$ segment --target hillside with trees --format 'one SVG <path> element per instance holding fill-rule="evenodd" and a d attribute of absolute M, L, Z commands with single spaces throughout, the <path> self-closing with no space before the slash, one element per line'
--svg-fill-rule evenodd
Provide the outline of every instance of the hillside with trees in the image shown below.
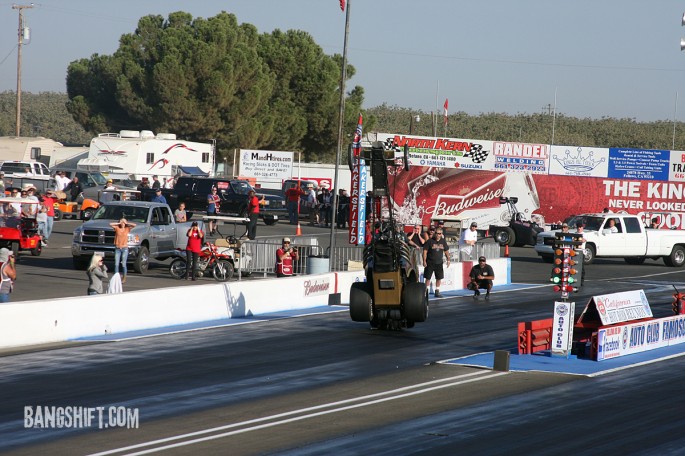
<path fill-rule="evenodd" d="M 224 12 L 210 18 L 193 18 L 189 13 L 175 12 L 167 17 L 152 15 L 141 18 L 135 31 L 121 37 L 118 49 L 111 55 L 96 55 L 69 63 L 67 71 L 67 94 L 50 92 L 22 94 L 22 135 L 47 137 L 68 144 L 86 144 L 98 133 L 125 130 L 145 130 L 174 133 L 180 138 L 203 142 L 217 140 L 218 161 L 232 160 L 234 148 L 295 151 L 303 153 L 302 160 L 309 162 L 334 162 L 338 138 L 339 88 L 342 60 L 341 55 L 328 56 L 307 32 L 295 30 L 259 34 L 253 25 L 239 22 L 234 15 Z M 483 113 L 476 115 L 460 112 L 450 113 L 447 128 L 443 126 L 442 115 L 385 104 L 363 110 L 364 87 L 356 86 L 346 89 L 344 123 L 344 144 L 351 143 L 359 112 L 364 113 L 364 131 L 408 134 L 411 123 L 414 135 L 453 137 L 457 138 L 594 147 L 622 147 L 685 150 L 685 131 L 683 122 L 662 121 L 650 122 L 612 118 L 590 119 L 540 113 L 532 114 Z M 0 92 L 0 136 L 13 136 L 15 132 L 15 92 Z M 355 75 L 355 67 L 347 65 L 348 80 Z M 411 121 L 418 114 L 420 121 Z"/>

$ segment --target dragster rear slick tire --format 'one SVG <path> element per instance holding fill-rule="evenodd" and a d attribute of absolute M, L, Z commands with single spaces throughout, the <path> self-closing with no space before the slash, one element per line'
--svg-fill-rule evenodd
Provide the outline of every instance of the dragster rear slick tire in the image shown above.
<path fill-rule="evenodd" d="M 405 284 L 402 298 L 405 316 L 407 322 L 425 322 L 428 314 L 428 297 L 426 283 L 414 282 Z"/>
<path fill-rule="evenodd" d="M 350 316 L 353 321 L 358 322 L 371 322 L 373 319 L 372 298 L 369 292 L 370 287 L 367 282 L 357 282 L 352 284 L 350 291 Z"/>

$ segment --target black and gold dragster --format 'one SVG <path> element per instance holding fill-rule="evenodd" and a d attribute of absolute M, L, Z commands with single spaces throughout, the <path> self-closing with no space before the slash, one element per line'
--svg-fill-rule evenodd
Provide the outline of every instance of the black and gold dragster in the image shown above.
<path fill-rule="evenodd" d="M 428 295 L 426 285 L 420 282 L 416 259 L 407 243 L 402 226 L 396 219 L 393 210 L 393 202 L 389 200 L 390 192 L 388 181 L 388 166 L 403 166 L 405 170 L 409 169 L 408 150 L 406 146 L 400 165 L 396 163 L 394 156 L 386 157 L 386 151 L 382 142 L 373 142 L 371 150 L 363 150 L 357 158 L 350 153 L 350 167 L 358 158 L 370 163 L 373 186 L 371 194 L 371 213 L 366 216 L 371 222 L 372 237 L 370 243 L 365 247 L 363 262 L 366 274 L 366 282 L 359 282 L 352 284 L 350 292 L 350 315 L 353 321 L 362 322 L 369 322 L 372 328 L 391 329 L 412 328 L 416 322 L 425 322 L 428 312 Z"/>

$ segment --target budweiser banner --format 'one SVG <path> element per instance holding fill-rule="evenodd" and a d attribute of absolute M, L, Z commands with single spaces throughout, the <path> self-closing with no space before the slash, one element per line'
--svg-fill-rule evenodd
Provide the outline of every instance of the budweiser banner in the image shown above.
<path fill-rule="evenodd" d="M 559 222 L 572 215 L 609 210 L 613 212 L 623 211 L 640 216 L 646 223 L 656 217 L 660 228 L 685 228 L 685 152 L 618 148 L 591 148 L 576 146 L 557 146 L 451 138 L 435 138 L 379 133 L 369 140 L 381 141 L 400 158 L 405 144 L 409 145 L 410 171 L 391 167 L 389 173 L 392 200 L 398 221 L 406 224 L 421 223 L 426 225 L 437 219 L 467 221 L 476 221 L 482 226 L 507 223 L 510 216 L 506 207 L 499 204 L 499 197 L 518 197 L 517 209 L 527 218 L 541 224 Z"/>

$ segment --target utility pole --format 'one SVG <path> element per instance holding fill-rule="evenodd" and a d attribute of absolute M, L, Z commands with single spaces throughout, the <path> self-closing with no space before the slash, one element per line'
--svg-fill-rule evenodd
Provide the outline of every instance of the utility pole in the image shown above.
<path fill-rule="evenodd" d="M 13 4 L 11 9 L 17 9 L 19 12 L 18 39 L 18 49 L 17 72 L 17 82 L 16 105 L 16 136 L 19 137 L 21 128 L 21 74 L 22 52 L 22 47 L 25 36 L 23 10 L 29 8 L 33 8 L 35 4 L 31 3 L 30 5 L 21 5 Z M 28 36 L 28 29 L 26 33 Z"/>

